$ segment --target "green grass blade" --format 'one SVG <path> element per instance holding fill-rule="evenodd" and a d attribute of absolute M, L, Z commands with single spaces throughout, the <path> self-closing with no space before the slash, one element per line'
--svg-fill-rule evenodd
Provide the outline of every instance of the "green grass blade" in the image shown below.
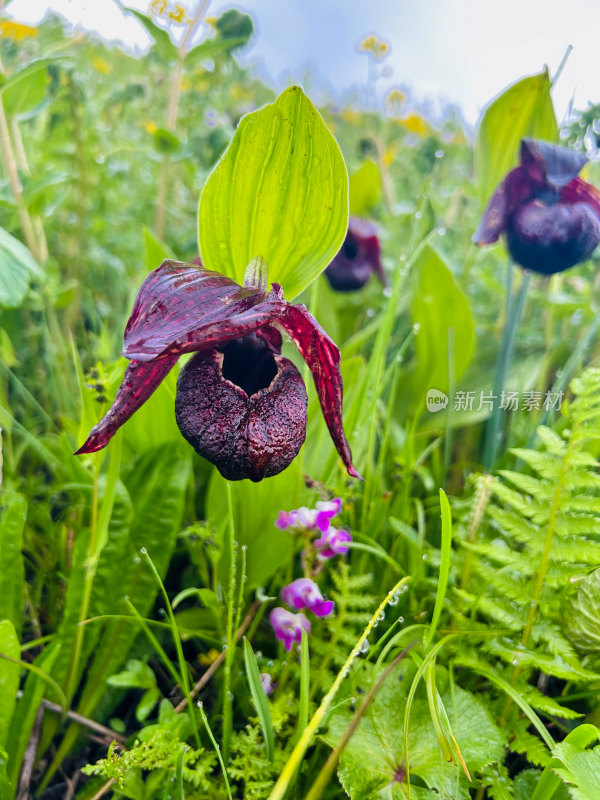
<path fill-rule="evenodd" d="M 251 694 L 259 719 L 265 740 L 268 759 L 273 762 L 274 754 L 274 737 L 269 702 L 262 685 L 257 660 L 250 643 L 245 637 L 244 642 L 244 656 L 247 678 Z"/>

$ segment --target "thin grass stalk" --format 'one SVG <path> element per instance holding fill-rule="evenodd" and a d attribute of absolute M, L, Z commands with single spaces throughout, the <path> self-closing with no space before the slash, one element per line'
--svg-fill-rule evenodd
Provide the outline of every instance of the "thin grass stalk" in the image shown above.
<path fill-rule="evenodd" d="M 154 576 L 165 603 L 173 639 L 177 653 L 182 689 L 191 709 L 191 698 L 189 677 L 178 628 L 170 601 L 159 573 L 146 548 L 142 547 L 140 551 L 142 556 L 147 562 Z M 194 733 L 198 748 L 200 748 L 201 744 L 197 728 L 198 727 L 194 726 Z"/>
<path fill-rule="evenodd" d="M 494 398 L 498 398 L 504 389 L 514 348 L 515 336 L 522 312 L 531 275 L 530 271 L 525 271 L 522 284 L 513 310 L 512 291 L 514 264 L 509 260 L 507 271 L 506 292 L 506 321 L 503 333 L 501 348 L 495 371 L 492 394 Z M 490 471 L 496 460 L 502 434 L 502 411 L 499 403 L 495 403 L 491 418 L 487 426 L 483 460 L 485 470 Z"/>
<path fill-rule="evenodd" d="M 166 121 L 166 129 L 175 134 L 176 129 L 183 74 L 183 62 L 189 50 L 194 35 L 205 14 L 210 0 L 200 0 L 196 9 L 189 23 L 178 50 L 178 55 L 171 81 L 168 102 Z M 161 161 L 157 193 L 157 202 L 155 214 L 155 232 L 160 239 L 164 239 L 166 218 L 166 210 L 168 197 L 169 179 L 171 171 L 170 157 L 166 153 Z"/>
<path fill-rule="evenodd" d="M 201 717 L 207 731 L 209 737 L 217 755 L 222 771 L 227 793 L 229 800 L 232 800 L 232 795 L 225 762 L 220 748 L 210 727 L 209 722 L 203 707 L 203 703 L 200 701 L 195 705 L 199 710 Z"/>
<path fill-rule="evenodd" d="M 8 178 L 26 243 L 34 258 L 38 263 L 42 264 L 41 255 L 39 250 L 32 219 L 24 199 L 22 185 L 19 177 L 16 157 L 12 145 L 7 117 L 0 98 L 0 145 Z"/>
<path fill-rule="evenodd" d="M 336 677 L 332 685 L 313 715 L 283 768 L 281 773 L 270 795 L 268 800 L 282 800 L 285 796 L 312 740 L 316 732 L 326 715 L 342 683 L 354 661 L 360 653 L 364 643 L 374 628 L 381 613 L 384 612 L 391 599 L 397 596 L 409 579 L 405 577 L 400 580 L 388 593 L 376 610 Z"/>

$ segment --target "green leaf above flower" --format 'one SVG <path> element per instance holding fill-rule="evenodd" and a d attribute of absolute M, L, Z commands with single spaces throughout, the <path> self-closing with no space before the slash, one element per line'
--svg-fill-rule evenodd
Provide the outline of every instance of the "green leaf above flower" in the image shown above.
<path fill-rule="evenodd" d="M 208 179 L 201 195 L 199 211 L 199 241 L 202 260 L 207 268 L 221 272 L 241 284 L 248 264 L 253 258 L 262 257 L 267 262 L 270 280 L 281 285 L 287 299 L 292 300 L 314 280 L 333 258 L 343 242 L 348 222 L 348 179 L 345 164 L 337 143 L 314 106 L 299 87 L 289 87 L 275 102 L 243 118 L 227 150 Z"/>

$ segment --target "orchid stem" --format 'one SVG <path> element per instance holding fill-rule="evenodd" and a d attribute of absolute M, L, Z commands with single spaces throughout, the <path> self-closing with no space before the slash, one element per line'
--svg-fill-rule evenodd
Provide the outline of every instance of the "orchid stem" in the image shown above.
<path fill-rule="evenodd" d="M 506 389 L 505 385 L 514 348 L 515 336 L 524 305 L 531 272 L 525 271 L 521 287 L 513 309 L 512 291 L 514 267 L 513 262 L 509 262 L 507 271 L 506 292 L 506 319 L 503 334 L 501 348 L 496 365 L 492 394 L 494 401 L 494 407 L 487 427 L 483 460 L 484 468 L 489 472 L 492 468 L 496 460 L 500 442 L 503 436 L 499 396 Z"/>

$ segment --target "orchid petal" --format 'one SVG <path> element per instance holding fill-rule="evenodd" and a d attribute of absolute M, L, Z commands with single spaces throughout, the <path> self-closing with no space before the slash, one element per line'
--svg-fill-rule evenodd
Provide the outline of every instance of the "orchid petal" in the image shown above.
<path fill-rule="evenodd" d="M 178 356 L 170 356 L 148 363 L 133 361 L 128 365 L 121 384 L 116 394 L 115 399 L 109 411 L 92 430 L 83 446 L 74 455 L 96 452 L 104 447 L 116 432 L 151 395 L 170 371 L 178 359 Z"/>
<path fill-rule="evenodd" d="M 580 178 L 576 177 L 563 187 L 560 193 L 560 200 L 564 203 L 573 204 L 582 202 L 589 206 L 600 219 L 600 191 L 595 187 Z"/>
<path fill-rule="evenodd" d="M 578 152 L 562 146 L 539 140 L 523 139 L 521 143 L 521 164 L 527 169 L 533 181 L 540 181 L 556 188 L 563 187 L 575 178 L 589 159 L 584 152 Z"/>
<path fill-rule="evenodd" d="M 277 316 L 286 304 L 277 286 L 267 294 L 257 289 L 243 288 L 228 278 L 215 272 L 181 262 L 165 261 L 146 278 L 139 291 L 125 331 L 123 355 L 135 361 L 150 361 L 158 357 L 171 356 L 220 346 L 236 338 L 254 332 Z"/>
<path fill-rule="evenodd" d="M 524 167 L 517 167 L 509 173 L 491 197 L 485 210 L 479 226 L 472 239 L 475 244 L 486 245 L 497 241 L 500 235 L 505 231 L 508 219 L 511 213 L 520 205 L 533 197 L 534 191 L 538 184 L 532 180 L 528 170 Z"/>
<path fill-rule="evenodd" d="M 342 406 L 343 384 L 340 369 L 340 353 L 338 348 L 303 305 L 287 305 L 277 320 L 291 337 L 311 371 L 317 391 L 324 417 L 335 446 L 351 476 L 361 478 L 352 463 L 352 455 L 343 429 L 342 416 Z"/>

